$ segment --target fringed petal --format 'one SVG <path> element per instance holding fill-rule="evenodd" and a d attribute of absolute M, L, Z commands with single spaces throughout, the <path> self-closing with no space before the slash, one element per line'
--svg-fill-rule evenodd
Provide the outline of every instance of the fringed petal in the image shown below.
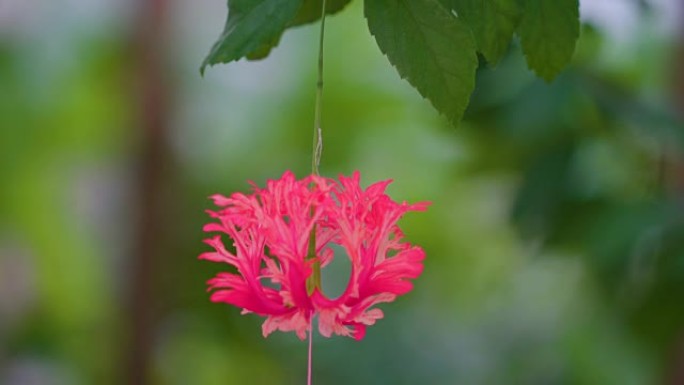
<path fill-rule="evenodd" d="M 304 311 L 292 311 L 286 314 L 277 316 L 268 316 L 266 320 L 262 325 L 262 333 L 265 338 L 274 331 L 279 330 L 283 332 L 287 332 L 294 331 L 300 340 L 306 339 L 307 333 L 310 323 L 310 317 L 308 317 Z"/>

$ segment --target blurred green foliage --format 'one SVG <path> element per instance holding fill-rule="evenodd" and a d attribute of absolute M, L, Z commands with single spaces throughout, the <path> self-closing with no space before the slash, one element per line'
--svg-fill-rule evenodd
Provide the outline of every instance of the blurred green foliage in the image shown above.
<path fill-rule="evenodd" d="M 511 50 L 494 69 L 481 64 L 476 90 L 463 123 L 456 131 L 389 67 L 365 28 L 361 6 L 353 5 L 328 21 L 323 122 L 324 145 L 321 172 L 329 176 L 361 170 L 363 184 L 392 177 L 389 191 L 396 200 L 433 201 L 429 212 L 406 216 L 401 223 L 409 240 L 427 250 L 425 272 L 409 295 L 383 307 L 386 314 L 362 341 L 316 338 L 314 346 L 314 384 L 663 384 L 674 365 L 672 351 L 684 329 L 684 227 L 681 202 L 682 124 L 669 97 L 674 38 L 656 35 L 628 42 L 619 60 L 610 55 L 614 43 L 599 30 L 585 24 L 573 66 L 549 85 L 529 73 L 519 48 Z M 136 258 L 138 158 L 144 148 L 137 119 L 139 114 L 128 33 L 95 25 L 93 29 L 53 36 L 59 52 L 46 51 L 32 35 L 0 33 L 0 381 L 7 384 L 122 384 L 130 315 L 125 306 L 133 274 L 131 261 Z M 265 62 L 224 65 L 199 78 L 195 67 L 215 26 L 184 21 L 197 18 L 221 22 L 222 15 L 209 5 L 176 6 L 169 31 L 173 61 L 167 62 L 173 87 L 168 132 L 170 159 L 163 164 L 165 179 L 159 196 L 164 216 L 155 219 L 158 249 L 148 305 L 155 312 L 149 377 L 152 384 L 303 384 L 307 349 L 295 336 L 277 333 L 263 340 L 258 316 L 239 316 L 239 310 L 209 302 L 204 282 L 223 267 L 198 261 L 209 194 L 248 190 L 247 179 L 260 184 L 290 168 L 300 176 L 309 172 L 315 79 L 316 27 L 294 28 Z M 643 14 L 637 27 L 648 30 L 656 21 Z"/>

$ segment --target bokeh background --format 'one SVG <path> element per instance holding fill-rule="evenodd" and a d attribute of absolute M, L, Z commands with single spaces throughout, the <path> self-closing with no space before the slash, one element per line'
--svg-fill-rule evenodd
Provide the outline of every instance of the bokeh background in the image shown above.
<path fill-rule="evenodd" d="M 409 240 L 426 249 L 425 271 L 410 294 L 382 307 L 387 315 L 362 340 L 314 338 L 314 384 L 484 384 L 683 385 L 684 381 L 684 8 L 679 0 L 582 0 L 583 29 L 573 64 L 550 85 L 529 73 L 517 45 L 495 69 L 482 65 L 469 111 L 459 127 L 451 127 L 391 67 L 367 32 L 360 0 L 327 21 L 322 173 L 329 177 L 361 170 L 363 184 L 394 178 L 389 191 L 396 200 L 433 201 L 429 212 L 408 214 L 401 222 Z M 12 385 L 149 384 L 304 384 L 307 346 L 290 334 L 277 333 L 263 340 L 258 316 L 240 316 L 238 309 L 209 302 L 204 282 L 223 267 L 195 259 L 206 248 L 201 230 L 211 194 L 249 190 L 248 179 L 260 184 L 290 168 L 303 177 L 310 169 L 318 28 L 309 25 L 288 32 L 268 60 L 216 66 L 200 78 L 198 66 L 224 25 L 226 9 L 224 0 L 0 0 L 0 384 Z M 332 295 L 341 292 L 349 266 L 338 260 L 324 276 L 324 289 Z"/>

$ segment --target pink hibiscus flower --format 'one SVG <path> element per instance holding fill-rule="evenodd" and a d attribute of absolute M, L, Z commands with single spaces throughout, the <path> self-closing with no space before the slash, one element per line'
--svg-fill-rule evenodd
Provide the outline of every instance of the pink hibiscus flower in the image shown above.
<path fill-rule="evenodd" d="M 364 190 L 359 185 L 360 176 L 357 171 L 350 177 L 340 176 L 339 181 L 314 175 L 298 180 L 287 170 L 279 180 L 268 180 L 265 190 L 254 186 L 254 194 L 233 193 L 230 197 L 215 195 L 211 197 L 220 210 L 207 212 L 217 221 L 204 226 L 204 231 L 227 234 L 233 241 L 235 252 L 227 250 L 218 234 L 204 241 L 215 250 L 199 255 L 200 259 L 226 263 L 235 267 L 238 273 L 223 272 L 208 281 L 212 301 L 228 303 L 243 309 L 242 314 L 253 313 L 267 317 L 262 327 L 264 337 L 276 330 L 295 332 L 300 339 L 305 339 L 313 316 L 318 315 L 318 332 L 327 337 L 336 334 L 362 339 L 367 327 L 383 317 L 383 311 L 374 307 L 378 303 L 389 302 L 413 289 L 411 281 L 422 273 L 424 252 L 421 248 L 402 242 L 403 235 L 396 223 L 406 211 L 423 211 L 429 206 L 427 202 L 410 205 L 393 201 L 384 191 L 390 181 L 377 182 Z M 320 271 L 334 258 L 332 244 L 344 248 L 351 262 L 351 274 L 345 291 L 336 299 L 329 298 L 320 289 Z"/>

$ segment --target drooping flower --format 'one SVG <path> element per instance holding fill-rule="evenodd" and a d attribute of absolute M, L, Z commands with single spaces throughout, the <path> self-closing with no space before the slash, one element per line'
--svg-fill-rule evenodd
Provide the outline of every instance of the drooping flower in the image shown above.
<path fill-rule="evenodd" d="M 426 210 L 428 203 L 409 204 L 394 202 L 384 191 L 390 181 L 378 182 L 362 190 L 358 171 L 350 177 L 340 176 L 339 181 L 314 175 L 298 180 L 287 170 L 279 180 L 269 180 L 263 190 L 255 185 L 253 194 L 234 193 L 229 198 L 219 194 L 211 197 L 220 209 L 208 212 L 215 221 L 204 226 L 204 231 L 220 233 L 204 241 L 215 249 L 200 255 L 200 259 L 226 263 L 235 267 L 236 272 L 223 272 L 208 281 L 212 301 L 227 303 L 243 309 L 241 314 L 254 313 L 267 318 L 261 328 L 265 337 L 275 330 L 295 332 L 300 339 L 305 339 L 312 317 L 317 315 L 319 332 L 326 337 L 336 334 L 362 339 L 367 326 L 374 324 L 384 313 L 374 305 L 391 301 L 413 289 L 411 279 L 417 278 L 423 270 L 424 250 L 401 241 L 403 234 L 396 223 L 405 212 Z M 334 257 L 333 244 L 344 248 L 351 262 L 350 278 L 345 291 L 336 299 L 328 298 L 320 288 L 320 272 Z M 235 252 L 229 251 L 222 242 L 222 235 L 232 239 Z"/>

